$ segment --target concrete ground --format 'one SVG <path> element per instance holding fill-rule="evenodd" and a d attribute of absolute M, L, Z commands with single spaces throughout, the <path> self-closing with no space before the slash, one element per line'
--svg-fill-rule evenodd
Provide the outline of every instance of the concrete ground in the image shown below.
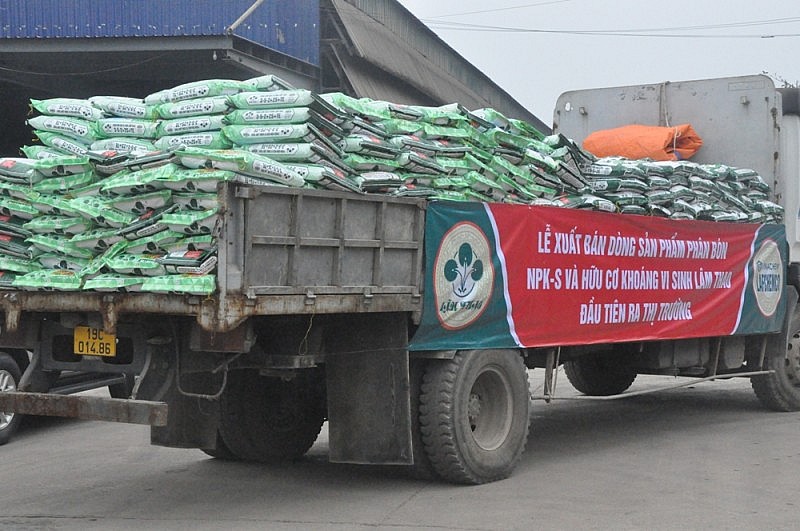
<path fill-rule="evenodd" d="M 328 463 L 326 430 L 306 457 L 298 462 L 273 466 L 217 461 L 199 451 L 150 447 L 147 427 L 60 419 L 28 418 L 16 438 L 0 449 L 0 529 L 17 530 L 339 530 L 362 529 L 397 530 L 431 529 L 454 530 L 711 529 L 794 530 L 800 527 L 800 413 L 774 413 L 763 409 L 745 380 L 711 382 L 618 401 L 575 401 L 567 399 L 577 394 L 562 376 L 555 403 L 536 402 L 527 452 L 511 478 L 482 486 L 468 487 L 414 480 L 399 467 L 368 467 Z M 672 384 L 673 378 L 639 377 L 632 390 Z"/>

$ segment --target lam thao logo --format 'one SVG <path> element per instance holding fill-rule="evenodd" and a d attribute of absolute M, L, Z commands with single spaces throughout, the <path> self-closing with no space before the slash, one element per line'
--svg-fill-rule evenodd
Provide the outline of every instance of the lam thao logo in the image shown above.
<path fill-rule="evenodd" d="M 492 292 L 494 281 L 494 272 L 489 241 L 481 229 L 473 223 L 462 222 L 453 226 L 442 238 L 434 265 L 433 279 L 437 314 L 440 323 L 445 329 L 455 330 L 467 327 L 481 315 L 488 305 Z"/>
<path fill-rule="evenodd" d="M 772 240 L 766 240 L 761 246 L 754 256 L 753 265 L 752 285 L 759 310 L 765 317 L 771 317 L 775 312 L 779 303 L 784 280 L 783 271 L 783 264 L 777 243 Z"/>

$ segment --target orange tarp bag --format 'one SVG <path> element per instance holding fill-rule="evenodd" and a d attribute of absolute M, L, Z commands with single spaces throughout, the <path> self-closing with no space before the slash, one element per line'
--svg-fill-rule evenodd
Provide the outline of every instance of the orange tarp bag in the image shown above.
<path fill-rule="evenodd" d="M 597 157 L 620 156 L 630 159 L 642 159 L 647 158 L 660 161 L 689 159 L 702 145 L 703 141 L 689 123 L 671 127 L 632 125 L 598 131 L 591 134 L 584 140 L 583 147 Z"/>

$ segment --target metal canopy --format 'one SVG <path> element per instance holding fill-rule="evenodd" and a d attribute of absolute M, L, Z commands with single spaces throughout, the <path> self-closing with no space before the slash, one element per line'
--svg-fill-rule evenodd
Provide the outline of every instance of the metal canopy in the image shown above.
<path fill-rule="evenodd" d="M 395 1 L 383 2 L 370 13 L 366 13 L 367 5 L 357 0 L 330 0 L 342 27 L 338 28 L 346 43 L 327 42 L 332 47 L 347 80 L 359 96 L 411 104 L 445 104 L 457 102 L 470 109 L 491 107 L 511 117 L 525 120 L 544 132 L 549 132 L 550 128 L 436 36 Z M 403 34 L 393 31 L 393 26 L 402 26 Z M 380 21 L 370 15 L 384 17 Z M 421 50 L 423 43 L 426 49 L 425 54 Z M 386 94 L 392 94 L 395 99 L 390 99 Z"/>

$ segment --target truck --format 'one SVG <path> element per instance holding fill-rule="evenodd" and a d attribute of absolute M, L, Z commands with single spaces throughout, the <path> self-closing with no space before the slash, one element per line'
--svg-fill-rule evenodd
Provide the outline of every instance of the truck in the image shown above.
<path fill-rule="evenodd" d="M 786 224 L 683 221 L 623 214 L 515 204 L 435 201 L 384 195 L 221 183 L 217 287 L 212 295 L 2 290 L 0 346 L 8 352 L 29 352 L 32 357 L 15 389 L 0 394 L 0 410 L 12 414 L 54 415 L 150 425 L 152 444 L 199 449 L 216 458 L 269 462 L 299 458 L 311 447 L 327 421 L 331 462 L 404 465 L 423 476 L 463 484 L 480 484 L 510 476 L 527 445 L 532 405 L 527 371 L 544 368 L 544 398 L 553 400 L 560 367 L 578 391 L 591 396 L 623 396 L 639 373 L 698 378 L 750 378 L 756 395 L 770 410 L 800 410 L 800 311 L 796 308 L 800 283 L 796 217 L 800 191 L 798 89 L 776 89 L 767 76 L 744 77 L 569 92 L 559 99 L 553 130 L 579 141 L 591 131 L 634 123 L 658 126 L 690 121 L 705 141 L 699 158 L 754 169 L 766 178 L 787 215 Z M 128 398 L 49 394 L 34 382 L 62 369 L 136 375 Z"/>

